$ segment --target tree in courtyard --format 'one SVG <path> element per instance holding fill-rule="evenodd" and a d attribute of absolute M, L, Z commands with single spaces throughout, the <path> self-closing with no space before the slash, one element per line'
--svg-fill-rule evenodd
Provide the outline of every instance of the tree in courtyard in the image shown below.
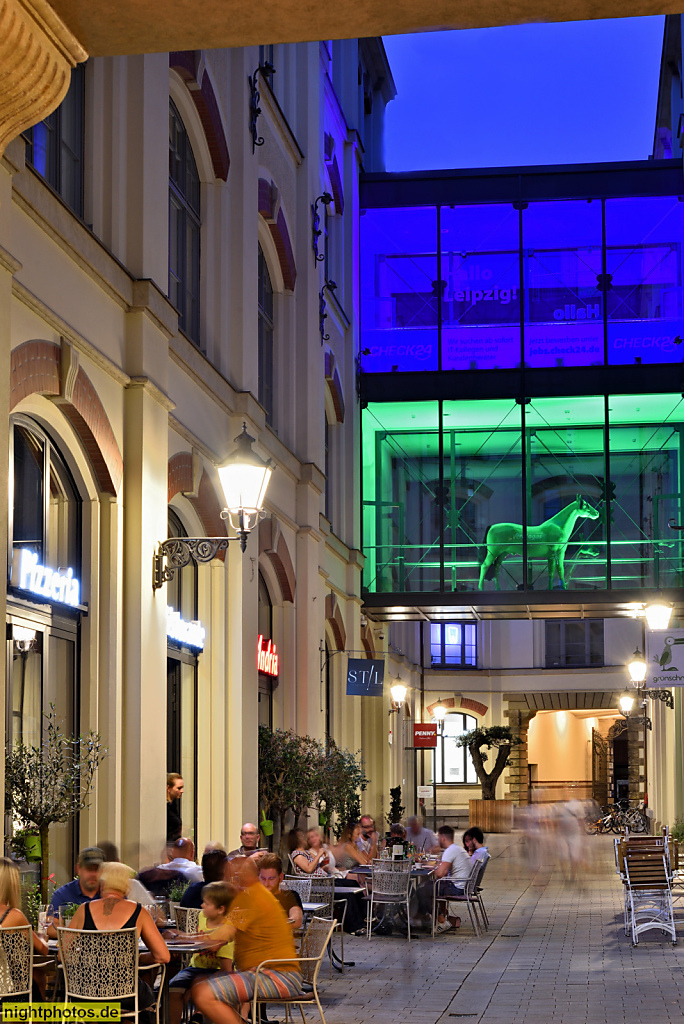
<path fill-rule="evenodd" d="M 325 750 L 322 744 L 308 736 L 301 737 L 291 730 L 277 730 L 273 732 L 260 725 L 259 732 L 259 793 L 260 805 L 274 822 L 274 849 L 281 849 L 284 836 L 286 815 L 291 811 L 294 816 L 295 824 L 308 807 L 312 806 L 318 790 L 320 769 L 325 757 Z"/>
<path fill-rule="evenodd" d="M 96 771 L 108 751 L 102 745 L 100 734 L 92 731 L 85 735 L 64 735 L 60 730 L 52 703 L 49 712 L 44 714 L 44 726 L 42 740 L 39 746 L 29 745 L 20 740 L 6 752 L 5 769 L 5 810 L 15 824 L 26 832 L 37 831 L 41 840 L 41 900 L 45 905 L 48 901 L 49 847 L 49 829 L 52 824 L 67 822 L 78 812 L 87 806 Z"/>
<path fill-rule="evenodd" d="M 466 747 L 472 760 L 475 771 L 481 784 L 483 800 L 495 800 L 496 785 L 505 768 L 511 765 L 510 756 L 512 747 L 520 744 L 520 739 L 515 737 L 508 726 L 491 726 L 486 728 L 477 728 L 461 735 L 456 741 L 457 747 Z M 487 772 L 484 766 L 488 759 L 487 750 L 496 749 L 496 759 L 490 772 Z"/>
<path fill-rule="evenodd" d="M 337 837 L 346 823 L 359 820 L 360 814 L 360 793 L 366 789 L 369 781 L 366 775 L 363 759 L 360 751 L 354 752 L 337 746 L 334 740 L 329 738 L 326 747 L 325 758 L 320 769 L 316 802 L 320 812 L 324 813 L 329 827 L 332 816 L 336 817 L 334 831 Z"/>

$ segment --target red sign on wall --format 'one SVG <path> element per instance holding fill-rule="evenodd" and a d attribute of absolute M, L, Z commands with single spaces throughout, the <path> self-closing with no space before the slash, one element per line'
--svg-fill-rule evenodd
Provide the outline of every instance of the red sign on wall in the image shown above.
<path fill-rule="evenodd" d="M 278 676 L 278 661 L 279 661 L 276 644 L 270 639 L 266 641 L 261 633 L 258 638 L 257 651 L 257 661 L 258 671 L 274 677 Z"/>
<path fill-rule="evenodd" d="M 436 748 L 437 744 L 437 725 L 434 723 L 414 723 L 413 728 L 413 737 L 414 739 L 413 746 L 417 748 Z"/>

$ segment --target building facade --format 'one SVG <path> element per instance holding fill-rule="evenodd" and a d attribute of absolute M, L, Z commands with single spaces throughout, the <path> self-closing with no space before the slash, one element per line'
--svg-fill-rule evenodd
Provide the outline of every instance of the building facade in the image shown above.
<path fill-rule="evenodd" d="M 75 70 L 67 97 L 50 116 L 8 144 L 1 171 L 0 236 L 3 270 L 2 317 L 9 383 L 4 429 L 9 455 L 6 717 L 6 741 L 38 739 L 42 714 L 52 702 L 65 730 L 98 731 L 109 753 L 96 778 L 92 800 L 73 828 L 55 826 L 53 864 L 59 882 L 71 877 L 74 848 L 108 838 L 118 842 L 130 864 L 156 860 L 165 839 L 165 777 L 168 770 L 183 773 L 183 829 L 201 845 L 213 838 L 237 845 L 241 822 L 258 818 L 257 725 L 294 729 L 357 749 L 364 739 L 360 698 L 341 697 L 342 659 L 324 655 L 344 649 L 374 652 L 360 617 L 362 560 L 356 490 L 358 421 L 356 405 L 358 177 L 361 169 L 381 169 L 383 110 L 395 90 L 379 39 L 94 58 Z M 257 452 L 275 464 L 263 518 L 243 552 L 232 542 L 208 561 L 179 568 L 167 582 L 153 576 L 153 558 L 165 539 L 227 537 L 217 470 L 245 424 Z"/>

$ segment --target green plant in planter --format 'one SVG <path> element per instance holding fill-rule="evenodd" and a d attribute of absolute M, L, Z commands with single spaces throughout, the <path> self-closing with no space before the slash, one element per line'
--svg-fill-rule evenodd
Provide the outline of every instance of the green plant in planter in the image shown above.
<path fill-rule="evenodd" d="M 67 926 L 79 908 L 79 904 L 73 903 L 65 903 L 60 908 L 60 914 L 65 926 Z"/>
<path fill-rule="evenodd" d="M 390 807 L 389 811 L 386 815 L 386 821 L 389 826 L 396 823 L 400 823 L 404 812 L 405 808 L 401 803 L 401 786 L 390 788 Z"/>
<path fill-rule="evenodd" d="M 39 831 L 33 826 L 28 826 L 15 831 L 12 836 L 7 837 L 6 842 L 17 857 L 25 859 L 29 862 L 39 862 L 41 859 L 41 844 Z"/>
<path fill-rule="evenodd" d="M 684 818 L 677 818 L 670 830 L 671 837 L 681 843 L 684 842 Z"/>
<path fill-rule="evenodd" d="M 169 887 L 169 898 L 171 902 L 179 903 L 190 883 L 179 879 L 173 881 Z"/>
<path fill-rule="evenodd" d="M 38 916 L 42 903 L 40 886 L 36 883 L 22 885 L 21 892 L 21 906 L 24 913 L 34 929 L 38 928 Z"/>

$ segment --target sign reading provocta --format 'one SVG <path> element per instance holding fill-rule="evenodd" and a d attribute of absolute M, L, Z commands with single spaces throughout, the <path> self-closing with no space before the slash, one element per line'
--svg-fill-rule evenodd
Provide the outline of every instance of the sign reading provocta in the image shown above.
<path fill-rule="evenodd" d="M 647 630 L 646 635 L 645 655 L 647 666 L 647 672 L 645 683 L 646 688 L 665 688 L 675 686 L 684 686 L 684 628 L 661 630 Z"/>

